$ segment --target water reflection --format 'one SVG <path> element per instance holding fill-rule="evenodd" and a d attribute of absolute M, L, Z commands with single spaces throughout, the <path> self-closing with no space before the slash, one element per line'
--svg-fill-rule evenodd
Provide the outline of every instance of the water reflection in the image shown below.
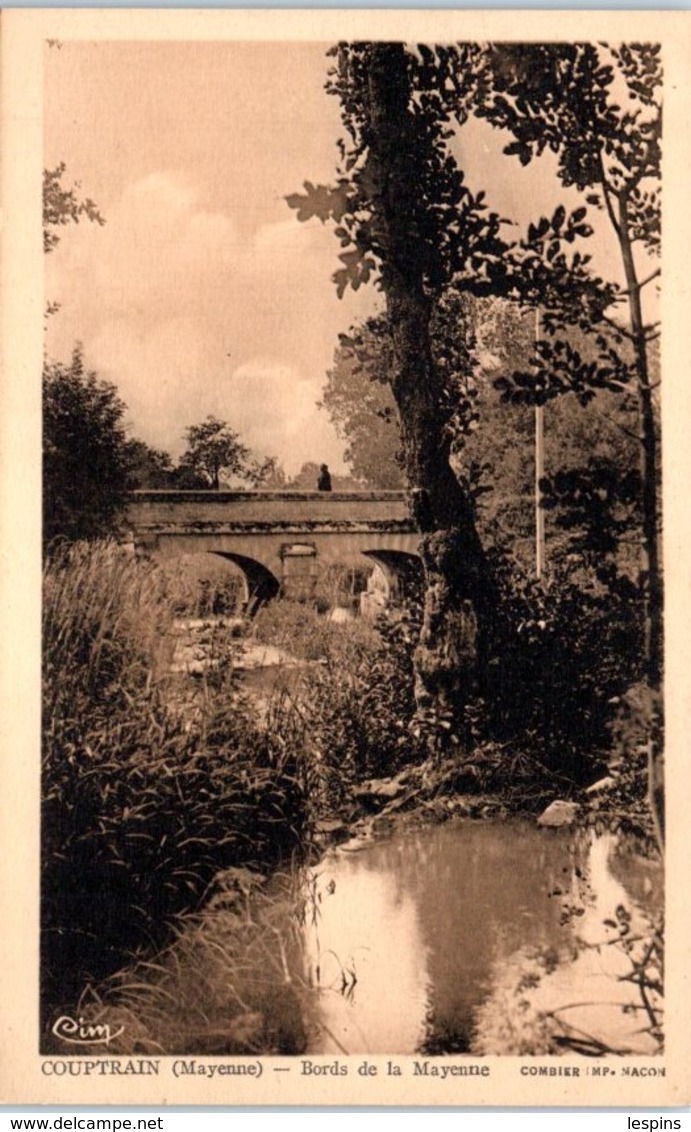
<path fill-rule="evenodd" d="M 616 982 L 629 961 L 614 946 L 596 947 L 607 934 L 602 922 L 621 904 L 632 906 L 625 889 L 610 871 L 611 839 L 539 829 L 527 822 L 494 824 L 467 822 L 409 832 L 355 853 L 340 851 L 326 858 L 319 869 L 319 917 L 308 933 L 306 949 L 313 984 L 319 986 L 319 1022 L 310 1051 L 325 1053 L 521 1053 L 554 1051 L 554 1036 L 569 1034 L 577 1050 L 579 1034 L 600 1033 L 602 1043 L 654 1053 L 650 1040 L 635 1034 L 642 1020 L 621 1009 L 634 995 L 629 984 Z M 576 1008 L 573 1003 L 598 1003 Z"/>

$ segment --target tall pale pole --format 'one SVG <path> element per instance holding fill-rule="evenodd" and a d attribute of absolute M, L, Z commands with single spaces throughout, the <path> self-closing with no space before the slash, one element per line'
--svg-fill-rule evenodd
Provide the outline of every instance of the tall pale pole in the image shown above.
<path fill-rule="evenodd" d="M 544 435 L 543 406 L 536 403 L 535 410 L 535 547 L 536 575 L 539 581 L 543 576 L 545 564 L 545 521 L 544 511 L 541 505 L 542 495 L 539 482 L 544 478 Z M 539 308 L 535 310 L 535 342 L 536 348 L 540 340 L 540 315 Z"/>

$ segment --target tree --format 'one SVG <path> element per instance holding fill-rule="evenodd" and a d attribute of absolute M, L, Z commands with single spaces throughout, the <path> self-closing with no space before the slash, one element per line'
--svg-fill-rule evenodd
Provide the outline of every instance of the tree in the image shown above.
<path fill-rule="evenodd" d="M 344 458 L 350 466 L 355 477 L 371 487 L 386 489 L 401 489 L 405 483 L 402 467 L 402 453 L 398 412 L 391 388 L 393 362 L 387 324 L 383 318 L 376 316 L 351 329 L 349 333 L 340 335 L 332 369 L 327 372 L 327 382 L 320 405 L 327 410 L 338 434 L 346 443 Z"/>
<path fill-rule="evenodd" d="M 253 486 L 276 490 L 280 490 L 285 484 L 286 476 L 285 471 L 277 457 L 273 456 L 257 460 L 252 460 L 248 468 L 248 478 Z"/>
<path fill-rule="evenodd" d="M 662 61 L 660 44 L 631 43 L 613 47 L 603 44 L 525 45 L 493 45 L 486 51 L 474 93 L 476 111 L 497 127 L 510 130 L 514 138 L 504 149 L 525 165 L 549 148 L 558 158 L 558 176 L 564 186 L 574 186 L 586 194 L 586 203 L 604 213 L 616 240 L 626 284 L 624 289 L 610 285 L 610 301 L 591 324 L 599 353 L 598 363 L 588 365 L 561 340 L 543 343 L 536 356 L 532 382 L 544 399 L 576 378 L 583 395 L 591 385 L 613 380 L 636 405 L 639 455 L 638 495 L 641 553 L 639 584 L 643 607 L 643 652 L 649 699 L 648 774 L 650 800 L 660 845 L 663 841 L 662 704 L 659 694 L 663 649 L 663 590 L 659 530 L 659 427 L 650 350 L 658 336 L 658 323 L 645 321 L 642 294 L 661 274 L 653 259 L 660 254 L 661 186 Z M 590 494 L 591 506 L 608 488 L 588 482 L 575 485 L 582 499 Z M 626 486 L 629 497 L 637 486 L 631 479 Z M 546 328 L 552 333 L 560 327 L 555 321 Z M 525 391 L 526 375 L 519 375 Z"/>
<path fill-rule="evenodd" d="M 535 313 L 507 300 L 475 298 L 451 286 L 436 303 L 432 324 L 432 351 L 438 365 L 447 369 L 448 396 L 457 398 L 457 422 L 451 459 L 456 473 L 474 500 L 477 525 L 485 546 L 500 547 L 517 558 L 528 575 L 534 568 L 534 408 L 523 401 L 507 401 L 501 394 L 507 383 L 506 374 L 528 371 L 535 347 Z M 630 493 L 636 477 L 635 413 L 625 397 L 605 389 L 598 391 L 587 405 L 581 405 L 573 390 L 552 399 L 546 419 L 544 496 L 548 501 L 548 564 L 569 555 L 575 567 L 575 555 L 595 569 L 597 545 L 614 558 L 628 575 L 635 576 L 630 544 L 640 513 Z M 348 335 L 341 335 L 323 402 L 344 434 L 358 438 L 360 470 L 370 465 L 379 487 L 398 486 L 400 441 L 398 415 L 390 385 L 392 360 L 387 320 L 380 315 L 350 329 Z M 584 333 L 573 327 L 568 330 L 569 343 L 590 360 L 594 348 Z M 604 481 L 611 483 L 616 468 L 622 489 L 604 491 Z M 582 474 L 581 491 L 575 490 Z"/>
<path fill-rule="evenodd" d="M 471 695 L 478 658 L 478 632 L 489 612 L 490 587 L 487 566 L 474 521 L 472 502 L 454 474 L 450 461 L 453 433 L 449 426 L 455 411 L 430 344 L 434 300 L 457 272 L 471 271 L 476 288 L 486 287 L 506 248 L 500 237 L 500 217 L 487 212 L 482 193 L 473 197 L 444 140 L 450 115 L 445 80 L 455 62 L 455 53 L 420 46 L 415 52 L 398 43 L 341 44 L 332 53 L 336 60 L 327 89 L 338 97 L 349 142 L 340 142 L 341 162 L 335 187 L 305 185 L 305 192 L 287 198 L 301 220 L 314 215 L 337 222 L 336 233 L 344 249 L 335 279 L 339 294 L 375 278 L 384 292 L 393 359 L 391 387 L 400 418 L 404 469 L 411 491 L 413 513 L 421 535 L 420 550 L 426 581 L 424 617 L 416 659 L 416 693 L 419 706 L 457 712 Z"/>
<path fill-rule="evenodd" d="M 81 346 L 76 346 L 69 364 L 45 361 L 43 376 L 43 540 L 46 547 L 56 538 L 74 540 L 100 538 L 117 532 L 126 504 L 129 486 L 129 451 L 123 421 L 125 406 L 113 385 L 98 378 L 95 372 L 85 369 Z"/>
<path fill-rule="evenodd" d="M 627 286 L 612 289 L 613 316 L 604 309 L 595 327 L 600 353 L 621 376 L 623 388 L 634 388 L 638 407 L 642 552 L 641 581 L 646 627 L 644 649 L 648 682 L 655 688 L 659 687 L 662 659 L 662 587 L 658 515 L 659 455 L 650 348 L 658 333 L 657 324 L 645 324 L 641 294 L 661 273 L 649 260 L 659 254 L 661 202 L 660 180 L 662 63 L 660 45 L 633 43 L 616 48 L 591 44 L 535 45 L 493 45 L 487 52 L 476 91 L 476 111 L 496 126 L 510 131 L 514 138 L 503 150 L 525 165 L 548 149 L 558 156 L 558 175 L 564 186 L 574 186 L 586 193 L 586 201 L 605 215 L 616 238 Z M 559 348 L 544 351 L 542 369 L 578 368 L 577 360 Z M 633 362 L 622 356 L 622 342 L 632 350 Z M 622 305 L 627 309 L 626 325 L 616 316 Z M 643 269 L 635 256 L 641 250 L 648 262 Z"/>
<path fill-rule="evenodd" d="M 67 188 L 61 183 L 67 167 L 63 162 L 53 169 L 43 170 L 43 224 L 44 252 L 48 253 L 54 250 L 61 238 L 56 229 L 72 223 L 78 223 L 82 217 L 102 225 L 106 223 L 94 202 L 89 198 L 80 200 L 77 194 L 81 186 L 77 181 L 72 188 Z"/>
<path fill-rule="evenodd" d="M 287 477 L 285 469 L 277 457 L 269 457 L 262 463 L 260 476 L 256 481 L 256 486 L 259 486 L 266 490 L 280 491 L 285 490 L 287 482 Z"/>
<path fill-rule="evenodd" d="M 165 489 L 173 486 L 174 469 L 170 455 L 165 451 L 154 449 L 138 439 L 131 439 L 126 442 L 129 485 L 134 489 Z"/>
<path fill-rule="evenodd" d="M 228 477 L 236 477 L 256 485 L 271 476 L 277 467 L 274 457 L 258 461 L 240 440 L 238 435 L 229 424 L 209 415 L 204 422 L 187 428 L 185 435 L 189 446 L 181 459 L 178 471 L 181 475 L 190 472 L 202 479 L 206 485 L 216 490 L 220 489 L 221 473 Z"/>
<path fill-rule="evenodd" d="M 440 46 L 365 43 L 339 45 L 328 89 L 339 97 L 348 140 L 340 142 L 341 162 L 335 186 L 305 185 L 305 192 L 287 198 L 301 220 L 314 216 L 334 222 L 343 249 L 334 279 L 339 293 L 373 279 L 384 293 L 393 362 L 390 384 L 400 417 L 404 468 L 411 492 L 426 580 L 424 619 L 416 659 L 418 704 L 460 707 L 468 697 L 483 649 L 484 630 L 491 627 L 494 591 L 476 521 L 473 484 L 459 471 L 458 456 L 478 419 L 480 389 L 474 378 L 472 349 L 454 359 L 447 354 L 455 336 L 442 334 L 435 354 L 433 316 L 442 299 L 463 294 L 509 298 L 525 310 L 540 309 L 543 330 L 526 368 L 501 378 L 504 402 L 533 406 L 568 393 L 584 406 L 604 392 L 627 393 L 636 365 L 618 349 L 617 329 L 594 335 L 595 358 L 572 342 L 574 334 L 610 327 L 619 289 L 596 275 L 580 243 L 593 234 L 583 206 L 570 212 L 561 204 L 528 228 L 525 237 L 507 243 L 499 216 L 486 210 L 483 193 L 472 195 L 447 143 L 455 129 L 493 93 L 487 50 L 477 45 Z"/>

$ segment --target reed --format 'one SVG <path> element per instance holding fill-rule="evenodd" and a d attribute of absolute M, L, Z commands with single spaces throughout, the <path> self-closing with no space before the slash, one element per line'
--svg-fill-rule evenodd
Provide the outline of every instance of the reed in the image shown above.
<path fill-rule="evenodd" d="M 199 907 L 214 876 L 225 867 L 250 864 L 262 868 L 302 849 L 310 819 L 305 753 L 298 740 L 288 745 L 258 720 L 230 682 L 186 692 L 169 675 L 174 597 L 167 578 L 151 564 L 138 562 L 113 543 L 67 547 L 47 563 L 44 580 L 43 634 L 42 891 L 42 991 L 46 1006 L 75 1003 L 85 985 L 118 969 L 125 957 L 160 945 L 170 934 L 174 917 Z"/>
<path fill-rule="evenodd" d="M 111 1055 L 147 1054 L 242 1055 L 301 1053 L 306 1045 L 311 993 L 303 968 L 301 937 L 301 876 L 297 869 L 268 880 L 256 871 L 236 867 L 219 874 L 203 912 L 179 918 L 172 942 L 153 959 L 142 959 L 106 979 L 97 989 L 89 988 L 78 1003 L 78 1014 L 92 1024 L 108 1024 L 117 1035 L 108 1048 Z M 83 1052 L 99 1055 L 97 1044 Z M 48 1033 L 46 1046 L 53 1044 Z"/>

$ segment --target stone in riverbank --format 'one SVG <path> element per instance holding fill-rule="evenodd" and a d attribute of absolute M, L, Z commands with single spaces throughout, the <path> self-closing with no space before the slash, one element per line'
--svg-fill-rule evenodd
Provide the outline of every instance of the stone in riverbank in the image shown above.
<path fill-rule="evenodd" d="M 537 819 L 537 824 L 540 826 L 554 828 L 561 828 L 570 826 L 575 823 L 579 808 L 576 803 L 563 800 L 554 800 L 543 812 Z"/>
<path fill-rule="evenodd" d="M 368 812 L 376 812 L 388 804 L 389 808 L 393 802 L 409 792 L 409 785 L 410 773 L 404 770 L 397 777 L 382 779 L 370 779 L 354 788 L 353 796 Z"/>

